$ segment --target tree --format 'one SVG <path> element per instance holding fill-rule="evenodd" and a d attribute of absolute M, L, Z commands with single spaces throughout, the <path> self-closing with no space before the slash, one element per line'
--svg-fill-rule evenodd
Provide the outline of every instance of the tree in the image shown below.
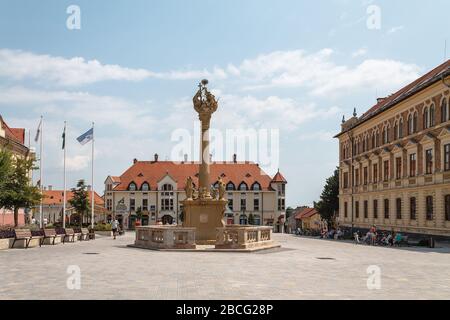
<path fill-rule="evenodd" d="M 250 225 L 254 225 L 255 223 L 255 221 L 254 216 L 251 212 L 248 217 L 248 224 Z"/>
<path fill-rule="evenodd" d="M 71 190 L 73 194 L 73 198 L 69 200 L 69 204 L 75 209 L 80 218 L 80 224 L 82 227 L 83 219 L 87 214 L 88 216 L 90 203 L 88 195 L 87 186 L 86 187 L 85 182 L 83 179 L 78 181 L 77 186 L 76 188 L 72 188 Z"/>
<path fill-rule="evenodd" d="M 288 207 L 286 210 L 286 220 L 293 214 L 294 210 L 292 207 Z"/>
<path fill-rule="evenodd" d="M 325 185 L 320 198 L 320 201 L 314 204 L 315 209 L 316 209 L 324 220 L 331 222 L 334 215 L 339 209 L 339 197 L 338 199 L 339 191 L 339 171 L 337 168 L 334 172 L 333 176 L 329 177 L 326 181 Z"/>
<path fill-rule="evenodd" d="M 10 161 L 6 160 L 5 152 L 4 151 L 0 157 L 0 162 L 2 181 L 0 188 L 0 206 L 13 211 L 14 213 L 14 226 L 18 227 L 18 217 L 20 208 L 29 209 L 39 204 L 42 197 L 40 190 L 35 186 L 32 185 L 30 179 L 30 173 L 34 168 L 34 159 L 22 158 L 12 158 L 9 155 Z"/>
<path fill-rule="evenodd" d="M 2 188 L 10 175 L 11 175 L 12 171 L 12 163 L 11 156 L 10 152 L 9 152 L 5 150 L 0 150 L 0 193 L 2 189 Z"/>

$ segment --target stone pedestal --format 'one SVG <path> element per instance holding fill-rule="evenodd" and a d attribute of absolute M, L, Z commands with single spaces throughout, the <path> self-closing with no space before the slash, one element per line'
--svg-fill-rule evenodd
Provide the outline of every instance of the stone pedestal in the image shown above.
<path fill-rule="evenodd" d="M 156 250 L 165 250 L 196 249 L 195 236 L 195 228 L 184 228 L 173 226 L 145 226 L 143 227 L 136 227 L 136 239 L 133 247 Z"/>
<path fill-rule="evenodd" d="M 223 228 L 225 225 L 224 216 L 227 200 L 203 199 L 196 199 L 194 200 L 187 200 L 180 202 L 183 204 L 184 212 L 183 227 L 194 228 L 196 229 L 196 244 L 215 244 L 217 228 Z"/>
<path fill-rule="evenodd" d="M 281 246 L 272 240 L 272 227 L 264 226 L 250 226 L 228 225 L 225 227 L 217 229 L 217 240 L 214 248 L 218 250 L 239 251 L 253 251 L 262 250 L 280 247 Z"/>

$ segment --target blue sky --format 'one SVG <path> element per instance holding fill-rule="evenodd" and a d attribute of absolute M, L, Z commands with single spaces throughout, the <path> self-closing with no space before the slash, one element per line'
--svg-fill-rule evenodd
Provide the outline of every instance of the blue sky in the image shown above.
<path fill-rule="evenodd" d="M 285 0 L 279 1 L 258 0 L 80 1 L 16 1 L 1 0 L 0 5 L 0 113 L 11 126 L 30 128 L 33 136 L 41 114 L 45 116 L 45 171 L 44 184 L 62 188 L 62 155 L 60 139 L 64 120 L 68 121 L 68 176 L 70 187 L 80 178 L 90 179 L 89 146 L 79 146 L 74 139 L 88 129 L 92 121 L 96 121 L 96 189 L 102 191 L 106 175 L 119 175 L 131 164 L 133 157 L 144 161 L 157 152 L 162 159 L 169 157 L 175 142 L 171 142 L 171 133 L 177 129 L 186 129 L 193 132 L 195 116 L 190 100 L 195 92 L 198 81 L 205 77 L 210 80 L 210 87 L 220 99 L 219 112 L 214 115 L 213 126 L 221 130 L 240 128 L 280 129 L 279 167 L 288 180 L 288 205 L 310 204 L 319 198 L 324 181 L 338 164 L 338 145 L 332 134 L 338 133 L 342 115 L 350 116 L 355 106 L 360 113 L 372 106 L 377 98 L 391 93 L 444 61 L 444 43 L 446 38 L 450 49 L 449 1 L 435 0 L 431 5 L 422 1 L 358 1 L 354 0 L 314 1 Z M 81 30 L 69 30 L 66 26 L 68 5 L 78 5 L 81 10 Z M 369 29 L 366 24 L 371 15 L 367 10 L 370 6 L 377 6 L 381 12 L 380 29 Z"/>

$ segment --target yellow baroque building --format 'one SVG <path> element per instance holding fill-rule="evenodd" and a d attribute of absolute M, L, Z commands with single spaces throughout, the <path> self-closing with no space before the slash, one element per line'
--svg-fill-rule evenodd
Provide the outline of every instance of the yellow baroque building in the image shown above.
<path fill-rule="evenodd" d="M 359 118 L 354 111 L 352 118 L 342 123 L 341 132 L 335 137 L 339 139 L 340 182 L 338 223 L 342 226 L 366 229 L 373 225 L 383 230 L 396 231 L 414 234 L 423 234 L 443 236 L 450 236 L 450 60 L 447 61 L 395 93 L 385 98 L 378 99 L 377 104 Z"/>

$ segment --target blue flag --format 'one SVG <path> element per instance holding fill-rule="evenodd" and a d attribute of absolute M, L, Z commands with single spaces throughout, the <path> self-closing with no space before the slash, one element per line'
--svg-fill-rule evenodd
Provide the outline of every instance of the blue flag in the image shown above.
<path fill-rule="evenodd" d="M 91 128 L 85 133 L 76 139 L 82 145 L 84 145 L 92 140 L 93 140 L 94 132 L 93 128 Z"/>

